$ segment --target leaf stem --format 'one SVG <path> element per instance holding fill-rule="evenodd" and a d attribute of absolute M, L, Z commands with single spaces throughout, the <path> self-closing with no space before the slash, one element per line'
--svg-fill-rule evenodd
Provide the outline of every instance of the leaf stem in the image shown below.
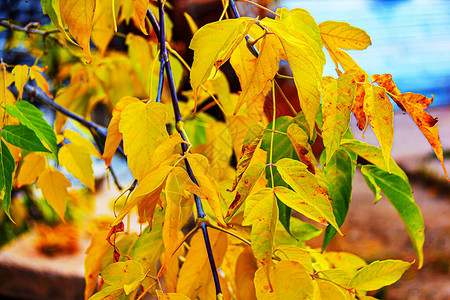
<path fill-rule="evenodd" d="M 160 23 L 156 22 L 156 19 L 149 8 L 147 11 L 147 15 L 159 40 L 160 48 L 160 54 L 165 63 L 164 65 L 169 87 L 170 93 L 172 100 L 172 106 L 174 111 L 176 127 L 183 140 L 187 141 L 185 134 L 179 124 L 182 124 L 182 120 L 175 86 L 169 58 L 167 51 L 165 35 L 164 10 L 163 1 L 158 0 Z M 222 293 L 219 281 L 219 277 L 215 263 L 209 238 L 206 226 L 204 222 L 201 223 L 202 230 L 209 261 L 214 280 L 216 292 L 216 296 Z M 194 194 L 194 198 L 197 210 L 197 217 L 203 220 L 206 216 L 200 198 Z M 189 163 L 187 159 L 185 159 L 186 170 L 193 183 L 198 184 Z M 182 152 L 182 156 L 188 149 L 187 144 L 183 143 L 181 144 Z"/>
<path fill-rule="evenodd" d="M 269 157 L 270 165 L 271 183 L 272 189 L 275 185 L 274 184 L 273 163 L 273 153 L 275 126 L 276 110 L 276 106 L 275 87 L 275 80 L 272 80 L 273 107 L 273 111 L 272 128 L 271 135 L 270 150 Z"/>
<path fill-rule="evenodd" d="M 207 226 L 219 231 L 221 231 L 238 239 L 244 243 L 250 246 L 251 246 L 251 242 L 242 237 L 237 234 L 225 229 L 218 226 L 216 226 L 212 224 L 208 224 Z"/>
<path fill-rule="evenodd" d="M 264 6 L 261 5 L 257 3 L 247 0 L 234 0 L 237 1 L 242 2 L 253 5 L 257 7 L 274 15 L 278 17 L 280 17 L 280 15 Z"/>

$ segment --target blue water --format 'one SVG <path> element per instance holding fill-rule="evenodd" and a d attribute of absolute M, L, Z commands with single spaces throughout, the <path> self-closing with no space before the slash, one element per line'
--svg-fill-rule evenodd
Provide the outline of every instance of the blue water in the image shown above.
<path fill-rule="evenodd" d="M 281 0 L 282 5 L 290 9 L 298 7 L 308 10 L 318 23 L 328 20 L 343 21 L 365 30 L 371 37 L 372 45 L 362 51 L 349 51 L 349 53 L 361 67 L 370 74 L 383 73 L 391 73 L 401 92 L 412 92 L 421 93 L 427 96 L 435 95 L 433 106 L 450 104 L 450 1 L 442 0 L 438 1 L 416 0 L 379 1 L 373 0 L 307 0 L 303 1 Z M 336 75 L 333 64 L 327 63 L 332 60 L 328 58 L 325 69 L 325 75 Z"/>

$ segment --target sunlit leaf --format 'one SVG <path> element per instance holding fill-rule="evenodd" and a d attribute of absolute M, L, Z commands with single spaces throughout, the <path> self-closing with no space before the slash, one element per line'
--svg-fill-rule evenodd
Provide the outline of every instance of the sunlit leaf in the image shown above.
<path fill-rule="evenodd" d="M 433 117 L 425 111 L 433 101 L 434 97 L 428 98 L 420 94 L 408 93 L 401 94 L 401 93 L 392 80 L 392 76 L 389 74 L 385 74 L 381 75 L 372 75 L 371 79 L 375 82 L 384 87 L 400 108 L 408 113 L 424 135 L 430 144 L 440 162 L 446 177 L 450 182 L 444 162 L 443 152 L 437 125 L 438 119 Z"/>
<path fill-rule="evenodd" d="M 403 274 L 411 265 L 411 263 L 406 262 L 398 260 L 392 260 L 378 261 L 378 260 L 373 262 L 369 265 L 363 268 L 357 272 L 348 285 L 348 287 L 358 290 L 369 291 L 380 289 L 384 286 L 392 284 L 399 280 Z"/>
<path fill-rule="evenodd" d="M 30 129 L 36 134 L 38 138 L 46 142 L 47 146 L 49 146 L 53 153 L 57 154 L 56 136 L 52 128 L 43 117 L 44 114 L 38 109 L 34 106 L 28 102 L 24 101 L 20 101 L 12 105 L 7 104 L 6 109 L 9 114 L 18 119 L 21 124 L 26 126 Z"/>
<path fill-rule="evenodd" d="M 84 294 L 86 300 L 91 296 L 94 291 L 97 284 L 99 274 L 102 260 L 103 257 L 112 246 L 107 242 L 105 238 L 107 234 L 107 230 L 102 230 L 94 234 L 92 238 L 89 246 L 86 251 L 86 257 L 84 263 L 84 269 L 85 279 L 86 285 Z"/>
<path fill-rule="evenodd" d="M 233 201 L 230 205 L 227 213 L 226 218 L 233 216 L 234 214 L 240 207 L 244 202 L 259 179 L 263 173 L 265 169 L 266 165 L 263 163 L 258 163 L 250 166 L 246 172 L 244 176 L 237 186 L 235 199 Z"/>
<path fill-rule="evenodd" d="M 145 277 L 145 275 L 141 264 L 134 260 L 129 260 L 125 262 L 118 262 L 110 265 L 100 273 L 105 283 L 114 286 L 118 286 L 123 287 L 125 292 L 127 295 L 133 290 L 139 286 L 135 284 L 139 284 Z"/>
<path fill-rule="evenodd" d="M 78 0 L 60 0 L 59 5 L 61 16 L 64 21 L 67 25 L 70 33 L 75 39 L 86 54 L 90 56 L 90 38 L 92 27 L 92 23 L 96 5 L 96 1 L 94 0 L 76 1 Z"/>
<path fill-rule="evenodd" d="M 68 193 L 67 188 L 71 186 L 70 181 L 59 171 L 52 169 L 46 169 L 40 174 L 38 179 L 36 183 L 36 188 L 41 189 L 44 197 L 48 204 L 53 208 L 60 218 L 64 220 L 65 213 Z"/>
<path fill-rule="evenodd" d="M 347 130 L 350 122 L 350 115 L 353 104 L 353 100 L 355 96 L 356 86 L 355 81 L 351 75 L 343 74 L 337 80 L 329 76 L 325 77 L 322 83 L 322 87 L 324 91 L 322 95 L 323 126 L 322 131 L 323 142 L 326 149 L 326 164 L 330 161 L 334 153 L 338 148 L 342 137 Z"/>
<path fill-rule="evenodd" d="M 139 102 L 139 99 L 132 97 L 124 97 L 118 102 L 114 108 L 112 113 L 112 117 L 108 126 L 108 132 L 105 143 L 104 151 L 102 156 L 105 161 L 106 166 L 110 165 L 113 157 L 122 139 L 122 134 L 119 130 L 119 124 L 121 119 L 121 115 L 124 109 L 130 104 Z"/>
<path fill-rule="evenodd" d="M 34 131 L 23 125 L 8 125 L 3 127 L 1 131 L 1 136 L 9 143 L 16 146 L 26 150 L 40 152 L 50 152 L 41 142 L 34 132 Z"/>
<path fill-rule="evenodd" d="M 94 172 L 92 166 L 92 160 L 88 151 L 83 147 L 73 143 L 65 145 L 63 145 L 59 150 L 58 156 L 60 164 L 70 173 L 76 178 L 83 184 L 93 192 L 95 192 L 95 181 Z"/>
<path fill-rule="evenodd" d="M 307 133 L 296 124 L 294 123 L 288 126 L 287 135 L 291 142 L 293 147 L 294 147 L 295 151 L 299 158 L 299 160 L 307 166 L 308 171 L 315 175 L 317 162 L 312 151 Z"/>
<path fill-rule="evenodd" d="M 385 92 L 385 89 L 366 83 L 365 85 L 364 112 L 370 120 L 370 125 L 374 132 L 380 144 L 387 169 L 390 173 L 390 155 L 392 148 L 394 133 L 393 117 L 394 117 L 393 107 Z"/>
<path fill-rule="evenodd" d="M 158 300 L 189 300 L 190 298 L 180 293 L 164 293 L 160 290 L 156 290 L 156 295 L 157 293 Z"/>
<path fill-rule="evenodd" d="M 290 159 L 282 159 L 276 163 L 278 171 L 279 171 L 284 181 L 289 184 L 300 197 L 308 204 L 312 206 L 321 213 L 322 217 L 320 219 L 322 224 L 326 220 L 330 224 L 342 235 L 336 222 L 336 220 L 332 209 L 331 200 L 327 190 L 320 185 L 316 177 L 308 171 L 303 163 Z"/>
<path fill-rule="evenodd" d="M 243 17 L 238 19 L 229 19 L 207 24 L 198 30 L 191 41 L 190 49 L 194 50 L 194 61 L 191 70 L 191 83 L 195 96 L 199 87 L 210 77 L 213 66 L 217 69 L 228 60 L 231 54 L 245 36 L 254 22 L 254 19 Z M 214 36 L 213 40 L 210 36 Z"/>
<path fill-rule="evenodd" d="M 253 284 L 254 275 L 258 268 L 256 260 L 250 247 L 246 247 L 240 254 L 236 262 L 235 275 L 235 284 L 237 288 L 236 293 L 238 295 L 238 299 L 252 300 L 256 299 L 254 283 Z"/>
<path fill-rule="evenodd" d="M 69 129 L 65 129 L 63 133 L 64 137 L 72 143 L 79 146 L 83 147 L 90 155 L 95 157 L 99 159 L 101 159 L 101 155 L 95 145 L 90 141 L 86 138 L 82 136 L 77 132 Z"/>
<path fill-rule="evenodd" d="M 29 153 L 23 160 L 18 173 L 16 184 L 18 188 L 19 188 L 25 185 L 31 184 L 35 182 L 37 178 L 44 168 L 46 163 L 45 158 L 41 155 L 34 153 Z"/>
<path fill-rule="evenodd" d="M 310 273 L 313 273 L 312 262 L 311 257 L 308 251 L 303 250 L 295 246 L 291 245 L 282 245 L 275 248 L 274 254 L 278 256 L 281 260 L 285 260 L 294 261 L 300 263 L 305 270 Z"/>
<path fill-rule="evenodd" d="M 242 146 L 242 154 L 240 158 L 236 167 L 236 177 L 230 190 L 234 191 L 241 179 L 244 173 L 247 169 L 256 150 L 265 132 L 265 128 L 256 127 L 256 126 L 248 129 L 244 142 Z"/>
<path fill-rule="evenodd" d="M 274 235 L 276 228 L 278 213 L 278 207 L 273 189 L 269 188 L 263 188 L 247 197 L 244 218 L 242 225 L 247 226 L 251 225 L 252 227 L 251 236 L 253 253 L 256 259 L 263 264 L 270 264 L 273 248 Z"/>
<path fill-rule="evenodd" d="M 150 166 L 149 162 L 155 150 L 162 142 L 168 138 L 166 126 L 166 107 L 163 103 L 150 102 L 146 104 L 141 102 L 133 102 L 125 107 L 121 115 L 119 126 L 119 130 L 123 135 L 124 150 L 128 161 L 128 166 L 135 178 L 139 180 L 143 178 L 149 170 Z"/>
<path fill-rule="evenodd" d="M 421 268 L 423 263 L 424 224 L 422 213 L 420 209 L 415 202 L 412 193 L 410 184 L 399 176 L 394 174 L 390 174 L 386 171 L 376 166 L 365 165 L 361 169 L 362 173 L 373 178 L 373 182 L 377 185 L 396 210 L 404 223 L 407 231 L 419 260 L 419 268 Z"/>
<path fill-rule="evenodd" d="M 194 300 L 200 292 L 202 288 L 206 287 L 212 280 L 212 273 L 210 267 L 207 253 L 204 242 L 203 237 L 201 232 L 197 232 L 191 239 L 190 248 L 185 261 L 180 270 L 177 285 L 177 292 L 185 295 Z M 213 252 L 216 267 L 220 267 L 227 250 L 227 236 L 225 233 L 215 230 L 209 230 L 210 241 Z"/>
<path fill-rule="evenodd" d="M 167 176 L 172 168 L 171 166 L 162 166 L 161 168 L 157 169 L 147 175 L 141 180 L 136 188 L 128 200 L 125 206 L 118 215 L 114 221 L 110 226 L 114 226 L 120 223 L 123 219 L 130 211 L 134 206 L 136 206 L 143 196 L 149 195 L 158 190 L 158 189 L 165 181 Z M 156 206 L 156 203 L 153 204 Z"/>
<path fill-rule="evenodd" d="M 191 154 L 187 153 L 186 156 L 188 160 L 198 184 L 202 189 L 213 212 L 219 224 L 223 226 L 226 226 L 221 208 L 221 199 L 219 189 L 217 183 L 212 174 L 210 168 L 209 163 L 207 158 L 202 155 L 198 154 Z"/>
<path fill-rule="evenodd" d="M 320 294 L 322 299 L 345 300 L 349 299 L 350 298 L 346 296 L 345 291 L 345 290 L 339 287 L 335 284 L 331 282 L 321 280 L 317 280 L 318 288 L 319 286 Z"/>
<path fill-rule="evenodd" d="M 22 99 L 23 92 L 24 86 L 27 82 L 28 80 L 29 66 L 27 65 L 18 65 L 13 68 L 12 73 L 14 76 L 15 85 L 19 94 L 19 99 Z"/>
<path fill-rule="evenodd" d="M 276 264 L 274 269 L 269 272 L 270 284 L 269 282 L 264 267 L 259 268 L 255 274 L 255 279 L 254 279 L 256 291 L 257 299 L 271 300 L 272 299 L 312 299 L 314 291 L 313 281 L 310 275 L 305 270 L 300 263 L 292 261 L 281 261 Z"/>
<path fill-rule="evenodd" d="M 235 114 L 239 111 L 240 107 L 245 103 L 251 104 L 251 102 L 262 94 L 266 86 L 275 76 L 279 68 L 279 63 L 283 53 L 283 49 L 280 40 L 274 35 L 266 35 L 262 42 L 258 58 L 250 76 L 252 79 L 248 81 L 247 85 L 242 87 L 242 91 L 239 97 L 234 113 Z"/>
<path fill-rule="evenodd" d="M 42 89 L 49 97 L 53 98 L 53 96 L 50 92 L 49 89 L 49 85 L 47 81 L 43 75 L 41 73 L 47 70 L 36 65 L 33 65 L 30 69 L 29 74 L 31 79 L 35 81 L 38 87 Z"/>
<path fill-rule="evenodd" d="M 386 162 L 382 153 L 381 149 L 375 146 L 369 145 L 367 143 L 355 140 L 349 139 L 344 139 L 340 142 L 342 146 L 350 150 L 376 166 L 387 171 L 388 169 L 386 165 Z M 397 175 L 402 178 L 408 183 L 408 178 L 405 173 L 397 164 L 391 157 L 388 163 L 390 163 L 389 168 L 391 173 Z"/>
<path fill-rule="evenodd" d="M 149 2 L 145 0 L 132 0 L 134 7 L 134 9 L 132 17 L 133 22 L 143 33 L 147 35 L 146 25 L 145 21 L 147 10 L 148 4 Z"/>
<path fill-rule="evenodd" d="M 283 59 L 287 60 L 292 71 L 301 107 L 309 128 L 308 135 L 312 138 L 315 125 L 315 118 L 320 105 L 320 91 L 323 68 L 323 63 L 310 45 L 300 40 L 293 37 L 283 23 L 271 19 L 265 18 L 261 22 L 274 32 L 281 41 L 284 51 L 284 55 Z"/>

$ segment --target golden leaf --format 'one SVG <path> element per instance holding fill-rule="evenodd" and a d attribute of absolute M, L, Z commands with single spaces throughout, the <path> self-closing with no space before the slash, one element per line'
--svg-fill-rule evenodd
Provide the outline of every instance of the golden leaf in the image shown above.
<path fill-rule="evenodd" d="M 66 209 L 66 205 L 68 193 L 67 188 L 71 186 L 70 181 L 59 171 L 52 169 L 45 169 L 40 175 L 36 183 L 36 188 L 41 189 L 45 199 L 48 203 L 55 211 L 63 221 Z"/>
<path fill-rule="evenodd" d="M 35 153 L 30 153 L 24 158 L 19 170 L 17 179 L 16 184 L 18 188 L 22 187 L 22 186 L 31 184 L 35 182 L 37 178 L 44 168 L 46 163 L 45 159 L 42 155 Z"/>
<path fill-rule="evenodd" d="M 95 181 L 94 174 L 92 166 L 92 160 L 89 153 L 86 148 L 73 143 L 62 146 L 58 152 L 58 157 L 60 165 L 66 168 L 66 170 L 70 173 L 76 178 L 84 185 L 88 188 L 93 192 L 95 192 Z"/>

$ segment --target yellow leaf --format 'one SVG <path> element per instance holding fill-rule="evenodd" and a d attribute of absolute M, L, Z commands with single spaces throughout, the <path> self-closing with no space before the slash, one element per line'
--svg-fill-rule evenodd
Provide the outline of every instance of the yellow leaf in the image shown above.
<path fill-rule="evenodd" d="M 254 99 L 260 96 L 263 92 L 266 86 L 275 76 L 279 68 L 279 63 L 283 53 L 283 49 L 279 39 L 274 35 L 268 35 L 265 36 L 262 42 L 259 55 L 250 75 L 251 80 L 248 81 L 247 85 L 242 87 L 242 91 L 239 97 L 238 102 L 234 111 L 234 115 L 238 112 L 243 103 L 248 103 L 249 106 Z"/>
<path fill-rule="evenodd" d="M 362 50 L 367 48 L 371 43 L 370 38 L 364 30 L 351 26 L 347 23 L 343 22 L 330 21 L 326 21 L 319 24 L 322 40 L 337 68 L 340 62 L 345 71 L 356 68 L 360 69 L 359 67 L 348 54 L 340 49 L 345 49 Z"/>
<path fill-rule="evenodd" d="M 38 87 L 40 87 L 49 97 L 53 98 L 53 96 L 50 92 L 48 83 L 44 76 L 40 73 L 38 72 L 43 72 L 46 70 L 41 68 L 36 65 L 33 65 L 30 69 L 30 78 L 35 80 Z"/>
<path fill-rule="evenodd" d="M 91 155 L 101 160 L 101 156 L 98 150 L 94 144 L 86 138 L 81 136 L 79 133 L 69 129 L 65 129 L 63 133 L 65 139 L 69 140 L 69 141 L 78 146 L 85 148 L 86 151 Z"/>
<path fill-rule="evenodd" d="M 308 141 L 308 136 L 306 132 L 299 126 L 295 123 L 292 123 L 287 130 L 287 134 L 295 150 L 297 155 L 299 156 L 299 160 L 307 166 L 308 171 L 312 173 L 312 174 L 316 174 L 316 168 L 317 162 L 315 158 L 310 145 Z"/>
<path fill-rule="evenodd" d="M 93 26 L 91 36 L 93 43 L 100 51 L 104 56 L 112 37 L 113 38 L 114 33 L 114 21 L 117 17 L 118 12 L 119 13 L 121 1 L 117 0 L 111 0 L 107 1 L 97 1 L 97 2 L 93 19 Z M 115 16 L 113 16 L 113 5 L 114 5 Z"/>
<path fill-rule="evenodd" d="M 347 272 L 348 274 L 353 275 L 361 268 L 367 265 L 363 259 L 356 255 L 351 253 L 345 252 L 324 252 L 323 255 L 327 261 L 337 269 L 341 269 Z"/>
<path fill-rule="evenodd" d="M 280 16 L 280 21 L 286 25 L 292 35 L 297 38 L 304 41 L 310 45 L 314 50 L 321 61 L 322 61 L 324 65 L 326 61 L 324 53 L 322 49 L 323 47 L 319 28 L 313 17 L 305 9 L 297 8 L 290 10 L 283 8 L 277 10 L 277 12 Z"/>
<path fill-rule="evenodd" d="M 358 290 L 369 291 L 376 290 L 388 285 L 392 284 L 399 280 L 403 274 L 413 263 L 406 262 L 399 260 L 389 260 L 379 261 L 377 260 L 359 270 L 351 280 L 347 287 Z"/>
<path fill-rule="evenodd" d="M 433 117 L 425 111 L 433 101 L 434 97 L 428 98 L 420 94 L 411 93 L 409 92 L 401 94 L 400 90 L 396 86 L 392 80 L 392 76 L 388 74 L 379 75 L 375 74 L 370 78 L 388 91 L 393 99 L 402 110 L 408 112 L 408 113 L 424 135 L 430 144 L 440 162 L 448 181 L 450 181 L 444 162 L 443 152 L 437 125 L 438 119 Z"/>
<path fill-rule="evenodd" d="M 220 181 L 228 177 L 227 176 L 232 169 L 229 164 L 231 157 L 233 153 L 232 146 L 232 142 L 230 134 L 230 130 L 226 124 L 222 122 L 212 122 L 205 128 L 207 140 L 208 141 L 204 146 L 203 150 L 199 151 L 196 148 L 196 152 L 202 152 L 208 159 L 210 163 L 211 170 L 217 180 Z"/>
<path fill-rule="evenodd" d="M 255 20 L 251 18 L 242 17 L 238 19 L 229 19 L 207 24 L 198 30 L 191 41 L 190 49 L 194 50 L 194 60 L 190 74 L 191 85 L 194 92 L 195 99 L 198 92 L 198 88 L 210 77 L 212 68 L 215 66 L 216 70 L 229 59 L 230 55 L 246 35 Z"/>
<path fill-rule="evenodd" d="M 264 134 L 265 129 L 259 125 L 255 125 L 247 129 L 245 140 L 243 141 L 241 153 L 242 153 L 239 159 L 238 163 L 236 167 L 236 176 L 232 186 L 231 191 L 234 191 L 241 179 L 244 173 L 247 169 L 251 161 L 254 154 L 257 149 Z"/>
<path fill-rule="evenodd" d="M 89 298 L 93 293 L 97 284 L 98 278 L 100 271 L 102 259 L 104 256 L 112 246 L 106 241 L 106 237 L 108 233 L 108 230 L 104 230 L 97 232 L 93 235 L 89 246 L 86 251 L 86 257 L 84 262 L 84 266 L 85 282 L 86 283 L 84 295 L 86 299 L 90 299 Z"/>
<path fill-rule="evenodd" d="M 317 280 L 318 287 L 320 291 L 321 298 L 325 300 L 326 299 L 341 300 L 345 300 L 350 299 L 346 296 L 345 292 L 347 292 L 333 283 L 326 281 L 321 280 Z"/>
<path fill-rule="evenodd" d="M 239 300 L 251 300 L 256 299 L 255 289 L 253 281 L 256 272 L 258 268 L 256 260 L 250 247 L 247 246 L 241 253 L 238 258 L 236 262 L 235 278 L 236 292 Z"/>
<path fill-rule="evenodd" d="M 367 48 L 371 43 L 370 38 L 364 30 L 354 27 L 349 24 L 345 22 L 325 21 L 320 24 L 319 26 L 322 38 L 328 45 L 335 46 L 342 49 L 352 50 L 362 50 Z"/>
<path fill-rule="evenodd" d="M 94 174 L 92 166 L 92 160 L 88 151 L 83 147 L 76 144 L 70 143 L 72 144 L 65 145 L 60 148 L 58 153 L 58 157 L 60 165 L 66 168 L 67 171 L 72 174 L 75 178 L 79 179 L 81 183 L 91 190 L 93 192 L 95 192 L 95 181 Z"/>
<path fill-rule="evenodd" d="M 156 295 L 157 293 L 158 300 L 189 300 L 190 298 L 182 294 L 178 293 L 165 293 L 160 290 L 156 290 Z"/>
<path fill-rule="evenodd" d="M 197 32 L 198 28 L 198 26 L 194 20 L 191 15 L 186 12 L 184 12 L 184 16 L 189 26 L 192 33 L 193 34 L 195 34 Z"/>
<path fill-rule="evenodd" d="M 47 202 L 55 211 L 63 221 L 66 209 L 66 205 L 68 193 L 67 188 L 71 186 L 70 181 L 59 171 L 52 169 L 45 169 L 40 175 L 36 183 L 36 188 L 41 189 L 44 197 Z"/>
<path fill-rule="evenodd" d="M 146 29 L 145 22 L 148 4 L 150 2 L 147 0 L 132 0 L 132 1 L 134 5 L 134 9 L 132 17 L 133 22 L 137 28 L 138 27 L 146 36 L 148 33 Z"/>
<path fill-rule="evenodd" d="M 118 102 L 114 108 L 112 113 L 112 117 L 108 126 L 108 132 L 105 143 L 104 151 L 102 157 L 105 161 L 105 166 L 109 167 L 118 146 L 119 146 L 122 139 L 122 134 L 119 130 L 119 125 L 121 118 L 122 111 L 126 108 L 126 106 L 132 103 L 136 103 L 140 101 L 139 99 L 132 97 L 124 97 Z"/>
<path fill-rule="evenodd" d="M 60 0 L 59 4 L 61 16 L 67 25 L 70 33 L 75 39 L 83 50 L 89 57 L 91 56 L 90 49 L 90 37 L 93 24 L 93 20 L 96 4 L 96 0 L 86 0 L 82 1 L 74 0 Z"/>
<path fill-rule="evenodd" d="M 163 231 L 163 238 L 165 250 L 165 254 L 164 263 L 160 271 L 160 274 L 166 268 L 171 258 L 175 251 L 178 244 L 178 233 L 180 229 L 180 222 L 181 208 L 182 194 L 188 185 L 193 184 L 185 170 L 180 167 L 175 167 L 168 175 L 165 187 L 166 204 L 166 208 Z"/>
<path fill-rule="evenodd" d="M 151 158 L 151 166 L 152 170 L 159 167 L 159 165 L 168 159 L 170 159 L 176 152 L 181 150 L 180 144 L 185 143 L 180 134 L 177 133 L 172 135 L 158 146 L 153 154 Z"/>
<path fill-rule="evenodd" d="M 157 189 L 164 183 L 169 173 L 172 168 L 171 166 L 163 166 L 158 169 L 150 173 L 141 180 L 140 179 L 139 184 L 124 207 L 116 218 L 110 226 L 114 226 L 120 223 L 123 219 L 130 211 L 134 206 L 136 206 L 143 196 L 149 196 L 156 191 L 161 191 Z"/>
<path fill-rule="evenodd" d="M 284 55 L 283 59 L 287 60 L 292 71 L 302 111 L 309 126 L 309 134 L 312 138 L 315 127 L 315 118 L 320 105 L 320 90 L 323 68 L 323 63 L 311 46 L 303 41 L 295 38 L 281 22 L 265 18 L 261 22 L 277 35 L 281 42 L 284 50 Z"/>
<path fill-rule="evenodd" d="M 163 103 L 150 102 L 146 104 L 141 102 L 136 102 L 126 106 L 121 115 L 121 119 L 119 123 L 119 130 L 123 135 L 124 150 L 128 160 L 128 165 L 134 177 L 138 180 L 142 179 L 148 172 L 150 168 L 150 160 L 157 146 L 169 138 L 166 127 L 166 107 Z"/>
<path fill-rule="evenodd" d="M 278 216 L 278 207 L 273 189 L 269 188 L 265 188 L 251 194 L 247 199 L 245 208 L 243 226 L 247 226 L 252 225 L 251 236 L 253 253 L 256 259 L 264 265 L 269 265 L 271 261 L 274 237 Z"/>
<path fill-rule="evenodd" d="M 373 86 L 369 83 L 364 84 L 365 92 L 364 104 L 363 109 L 370 121 L 370 125 L 374 132 L 380 144 L 385 162 L 387 167 L 387 170 L 390 174 L 390 154 L 392 149 L 394 133 L 394 129 L 393 120 L 394 116 L 393 107 L 385 92 L 385 89 L 381 87 Z"/>
<path fill-rule="evenodd" d="M 331 200 L 327 190 L 321 186 L 317 178 L 312 174 L 306 170 L 306 165 L 298 161 L 286 158 L 280 160 L 276 163 L 277 169 L 281 175 L 282 179 L 291 186 L 298 196 L 299 199 L 304 199 L 299 204 L 306 204 L 314 207 L 322 216 L 318 218 L 322 224 L 326 220 L 337 230 L 340 235 L 343 235 L 336 222 L 331 203 Z M 297 200 L 292 199 L 291 200 L 295 201 Z"/>
<path fill-rule="evenodd" d="M 257 299 L 265 300 L 298 299 L 312 299 L 314 291 L 313 282 L 311 277 L 298 262 L 290 261 L 281 261 L 276 264 L 274 268 L 269 271 L 270 284 L 268 281 L 266 271 L 264 267 L 259 268 L 256 272 L 254 281 L 256 290 Z"/>
<path fill-rule="evenodd" d="M 19 95 L 19 99 L 22 99 L 23 93 L 23 89 L 28 80 L 29 66 L 27 65 L 17 65 L 13 68 L 12 73 L 14 76 L 15 85 L 18 91 Z"/>
<path fill-rule="evenodd" d="M 179 277 L 177 285 L 177 292 L 185 295 L 194 300 L 200 292 L 202 288 L 206 287 L 212 280 L 212 273 L 210 267 L 207 253 L 203 238 L 202 232 L 199 231 L 192 237 L 189 251 L 179 273 Z M 217 268 L 220 268 L 227 249 L 227 236 L 225 233 L 215 230 L 208 230 L 215 263 Z"/>
<path fill-rule="evenodd" d="M 283 260 L 287 260 L 294 261 L 300 263 L 305 270 L 310 273 L 314 272 L 312 265 L 312 261 L 309 252 L 301 249 L 296 246 L 290 245 L 282 245 L 275 248 L 275 254 Z"/>
<path fill-rule="evenodd" d="M 339 146 L 343 134 L 347 131 L 350 121 L 352 107 L 356 89 L 356 83 L 352 76 L 347 74 L 342 74 L 338 80 L 328 76 L 323 78 L 322 85 L 323 91 L 322 96 L 323 122 L 322 134 L 324 145 L 326 149 L 326 163 L 328 163 Z"/>
<path fill-rule="evenodd" d="M 198 184 L 202 189 L 211 208 L 216 218 L 218 223 L 222 226 L 226 227 L 221 208 L 221 199 L 219 189 L 216 181 L 210 169 L 208 160 L 205 156 L 198 154 L 194 154 L 186 153 L 186 157 L 188 160 Z"/>
<path fill-rule="evenodd" d="M 35 153 L 30 153 L 24 158 L 19 170 L 17 179 L 16 184 L 18 188 L 22 187 L 22 186 L 31 184 L 35 182 L 37 178 L 44 168 L 46 163 L 45 159 L 42 155 Z"/>

